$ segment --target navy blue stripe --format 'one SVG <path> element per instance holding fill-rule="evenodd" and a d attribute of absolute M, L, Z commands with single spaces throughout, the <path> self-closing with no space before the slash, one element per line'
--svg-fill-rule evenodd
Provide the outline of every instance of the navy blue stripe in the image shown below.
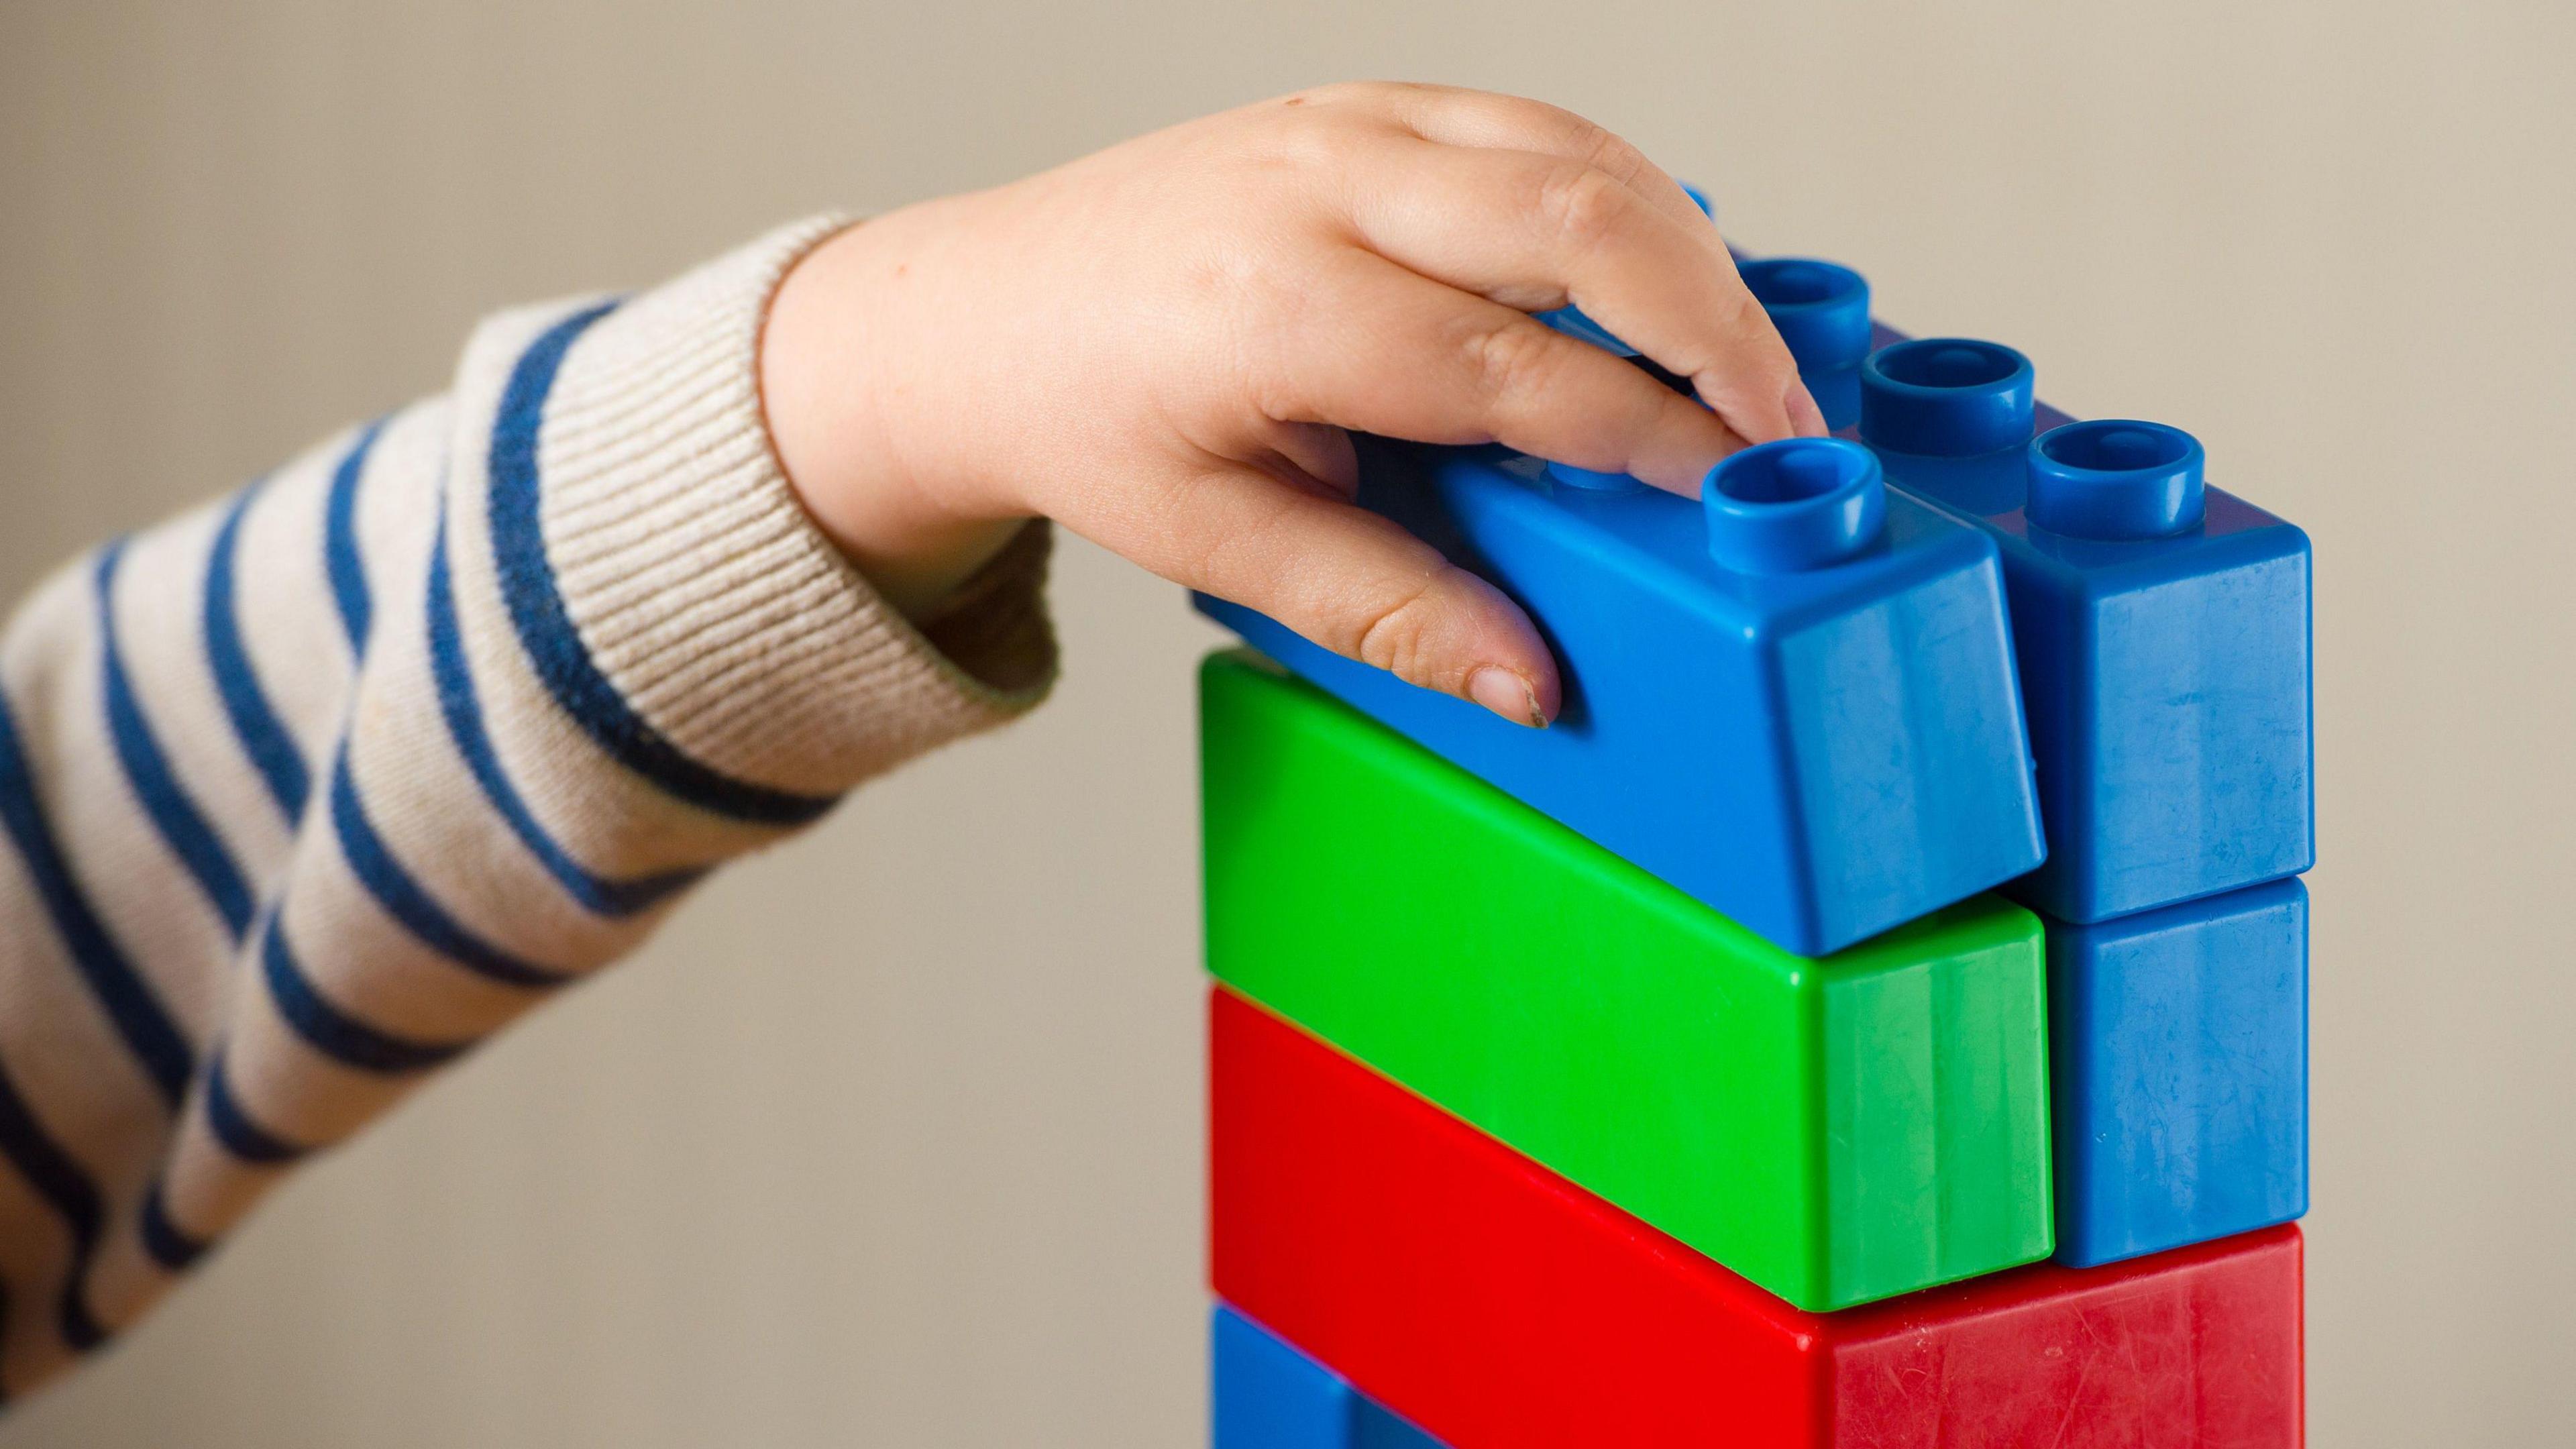
<path fill-rule="evenodd" d="M 491 804 L 523 844 L 578 903 L 595 914 L 623 917 L 647 910 L 703 877 L 705 869 L 689 869 L 626 881 L 605 879 L 589 872 L 554 840 L 534 816 L 502 768 L 484 724 L 477 691 L 465 654 L 448 562 L 447 537 L 443 514 L 434 539 L 429 571 L 427 605 L 431 660 L 440 706 L 454 744 Z"/>
<path fill-rule="evenodd" d="M 174 1110 L 183 1100 L 192 1065 L 190 1049 L 149 982 L 135 969 L 109 935 L 63 857 L 38 793 L 5 692 L 0 690 L 0 820 L 16 846 L 57 933 L 82 978 L 148 1076 Z"/>
<path fill-rule="evenodd" d="M 562 600 L 545 546 L 540 515 L 539 435 L 545 404 L 565 355 L 575 339 L 614 307 L 613 302 L 574 314 L 542 334 L 517 361 L 497 411 L 489 452 L 491 534 L 500 585 L 521 644 L 558 705 L 615 759 L 674 796 L 710 812 L 749 822 L 792 826 L 816 820 L 831 807 L 833 799 L 785 791 L 732 778 L 689 757 L 636 713 L 590 658 Z"/>
<path fill-rule="evenodd" d="M 258 1124 L 245 1110 L 231 1089 L 224 1059 L 219 1053 L 211 1062 L 206 1079 L 205 1110 L 212 1135 L 232 1156 L 248 1164 L 263 1165 L 290 1163 L 306 1155 L 311 1150 L 280 1137 Z"/>
<path fill-rule="evenodd" d="M 67 1280 L 58 1304 L 59 1326 L 64 1338 L 77 1351 L 86 1352 L 104 1344 L 112 1334 L 95 1317 L 86 1301 L 85 1290 L 88 1254 L 84 1254 Z"/>
<path fill-rule="evenodd" d="M 162 837 L 218 911 L 235 943 L 245 934 L 255 909 L 251 889 L 225 846 L 174 773 L 135 694 L 118 642 L 113 586 L 126 547 L 121 539 L 102 552 L 95 571 L 105 708 L 109 733 L 129 786 Z"/>
<path fill-rule="evenodd" d="M 4 1069 L 0 1069 L 0 1150 L 32 1190 L 49 1205 L 64 1224 L 73 1242 L 68 1277 L 58 1308 L 58 1324 L 65 1338 L 76 1349 L 87 1351 L 108 1336 L 88 1311 L 82 1287 L 102 1230 L 105 1215 L 102 1197 L 84 1169 L 59 1145 L 36 1118 Z"/>
<path fill-rule="evenodd" d="M 209 1249 L 209 1244 L 192 1236 L 177 1226 L 168 1214 L 163 1183 L 156 1179 L 149 1189 L 141 1207 L 139 1223 L 141 1239 L 148 1254 L 163 1267 L 173 1272 L 183 1272 L 195 1264 Z"/>
<path fill-rule="evenodd" d="M 302 972 L 287 942 L 282 923 L 273 915 L 266 930 L 262 953 L 263 975 L 271 997 L 283 1020 L 312 1047 L 346 1066 L 379 1074 L 404 1074 L 434 1067 L 460 1056 L 472 1043 L 424 1043 L 381 1031 L 345 1013 L 328 1001 Z"/>
<path fill-rule="evenodd" d="M 290 827 L 299 822 L 310 790 L 309 770 L 297 745 L 280 721 L 260 685 L 243 642 L 237 614 L 235 577 L 239 533 L 243 518 L 263 486 L 255 483 L 236 498 L 224 517 L 212 546 L 204 593 L 203 625 L 207 655 L 228 717 L 243 750 L 263 778 Z"/>
<path fill-rule="evenodd" d="M 371 624 L 371 597 L 357 540 L 356 511 L 359 487 L 369 455 L 385 425 L 384 418 L 366 425 L 334 470 L 326 501 L 325 556 L 329 581 L 353 655 L 363 655 Z"/>
<path fill-rule="evenodd" d="M 357 790 L 344 747 L 334 765 L 331 784 L 331 812 L 342 852 L 356 876 L 386 911 L 427 947 L 483 976 L 515 986 L 541 988 L 562 984 L 571 974 L 529 962 L 487 942 L 455 920 L 403 866 L 375 830 Z"/>

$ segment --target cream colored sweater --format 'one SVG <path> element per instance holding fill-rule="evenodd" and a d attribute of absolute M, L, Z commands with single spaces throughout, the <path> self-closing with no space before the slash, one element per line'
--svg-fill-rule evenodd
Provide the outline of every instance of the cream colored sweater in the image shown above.
<path fill-rule="evenodd" d="M 632 949 L 708 869 L 815 821 L 852 785 L 914 754 L 1026 711 L 1051 682 L 1055 650 L 1039 600 L 1047 538 L 1038 524 L 921 629 L 889 610 L 808 522 L 776 463 L 757 396 L 757 338 L 770 294 L 791 261 L 835 228 L 820 220 L 793 226 L 640 297 L 534 307 L 493 317 L 470 339 L 450 392 L 353 431 L 220 502 L 110 546 L 51 579 L 20 608 L 0 645 L 0 1390 L 21 1395 L 139 1316 L 301 1160 L 349 1137 L 434 1072 L 560 988 Z"/>

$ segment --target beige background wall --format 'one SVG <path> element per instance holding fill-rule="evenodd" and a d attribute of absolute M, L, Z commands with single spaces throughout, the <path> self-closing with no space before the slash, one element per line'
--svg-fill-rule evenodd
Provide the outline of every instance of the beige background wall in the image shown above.
<path fill-rule="evenodd" d="M 2307 525 L 2317 545 L 2322 864 L 2315 873 L 2311 1383 L 2320 1445 L 2563 1443 L 2576 1327 L 2569 898 L 2576 659 L 2569 411 L 2576 394 L 2576 18 L 2560 2 L 2117 6 L 1677 3 L 995 4 L 227 3 L 0 0 L 0 587 L 13 595 L 73 548 L 241 478 L 334 425 L 435 387 L 477 312 L 518 298 L 646 282 L 775 220 L 834 203 L 866 208 L 1004 178 L 1185 115 L 1340 76 L 1397 74 L 1537 93 L 1589 112 L 1713 189 L 1742 241 L 1858 262 L 1901 324 L 2002 337 L 2032 352 L 2054 401 L 2193 427 L 2225 482 Z M 513 1034 L 287 1192 L 165 1312 L 83 1377 L 0 1420 L 0 1445 L 1184 1446 L 1201 1412 L 1191 659 L 1210 638 L 1172 589 L 1075 545 L 1058 593 L 1071 673 L 1041 717 L 876 787 L 816 836 L 715 886 L 640 960 Z"/>

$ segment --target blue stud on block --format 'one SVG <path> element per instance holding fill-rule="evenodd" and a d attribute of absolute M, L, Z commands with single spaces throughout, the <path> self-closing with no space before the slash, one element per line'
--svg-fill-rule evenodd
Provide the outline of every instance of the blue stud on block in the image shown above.
<path fill-rule="evenodd" d="M 2306 976 L 2308 935 L 2305 887 L 2291 879 L 2089 926 L 2043 919 L 2048 961 L 2058 1261 L 2080 1268 L 2297 1219 L 2307 1208 Z"/>
<path fill-rule="evenodd" d="M 2204 482 L 2202 447 L 2180 429 L 2126 420 L 2075 423 L 2035 402 L 2030 362 L 2008 346 L 1965 339 L 1908 340 L 1881 326 L 1863 337 L 1851 324 L 1852 298 L 1865 311 L 1868 289 L 1855 278 L 1831 303 L 1760 295 L 1784 332 L 1810 339 L 1797 360 L 1835 428 L 1850 428 L 1878 454 L 1891 488 L 1981 528 L 2000 547 L 2048 844 L 2047 864 L 2009 892 L 2059 919 L 2088 923 L 2297 874 L 2313 864 L 2309 541 L 2299 529 Z M 1832 264 L 1794 260 L 1744 263 L 1749 284 L 1767 268 L 1802 277 Z M 1815 312 L 1837 306 L 1839 327 L 1819 327 Z"/>
<path fill-rule="evenodd" d="M 1712 470 L 1698 505 L 1627 478 L 1571 480 L 1508 450 L 1364 446 L 1360 499 L 1498 585 L 1532 615 L 1563 668 L 1566 704 L 1556 725 L 1537 731 L 1328 652 L 1256 612 L 1202 597 L 1199 607 L 1298 673 L 1793 953 L 1821 955 L 2026 872 L 2043 852 L 1994 544 L 1933 508 L 1890 493 L 1870 452 L 1849 442 L 1808 438 L 1743 450 Z"/>
<path fill-rule="evenodd" d="M 1740 276 L 1779 330 L 1829 426 L 1840 430 L 1858 415 L 1860 365 L 1871 349 L 1870 290 L 1859 273 L 1833 263 L 1801 258 L 1772 258 L 1739 262 Z"/>
<path fill-rule="evenodd" d="M 1358 1392 L 1336 1373 L 1229 1307 L 1216 1307 L 1211 1326 L 1212 1449 L 1443 1449 L 1440 1443 Z"/>

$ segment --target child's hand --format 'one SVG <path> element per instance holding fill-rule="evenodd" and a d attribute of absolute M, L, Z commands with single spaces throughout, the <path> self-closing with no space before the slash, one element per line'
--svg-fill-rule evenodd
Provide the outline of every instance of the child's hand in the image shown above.
<path fill-rule="evenodd" d="M 1331 87 L 1177 126 L 1000 189 L 913 206 L 841 234 L 800 263 L 779 292 L 762 348 L 765 401 L 786 469 L 814 516 L 898 608 L 925 608 L 982 564 L 1024 518 L 1043 514 L 1168 578 L 1260 609 L 1319 643 L 1528 724 L 1555 716 L 1557 670 L 1529 620 L 1499 592 L 1384 520 L 1348 504 L 1356 468 L 1347 428 L 1439 443 L 1499 442 L 1546 457 L 1691 493 L 1714 461 L 1744 444 L 1825 430 L 1784 346 L 1738 278 L 1718 235 L 1674 181 L 1601 127 L 1539 103 L 1462 90 L 1374 84 Z M 1709 412 L 1608 353 L 1556 334 L 1526 315 L 1572 302 L 1671 371 L 1692 379 Z"/>

